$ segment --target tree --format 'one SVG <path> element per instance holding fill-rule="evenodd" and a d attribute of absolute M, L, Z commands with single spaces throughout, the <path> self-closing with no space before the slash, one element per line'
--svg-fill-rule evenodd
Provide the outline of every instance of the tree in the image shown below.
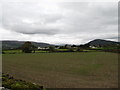
<path fill-rule="evenodd" d="M 72 45 L 71 47 L 76 47 L 76 45 Z"/>
<path fill-rule="evenodd" d="M 36 46 L 32 45 L 32 43 L 28 41 L 26 42 L 22 45 L 22 52 L 27 53 L 31 53 L 33 50 L 35 53 L 35 47 Z"/>
<path fill-rule="evenodd" d="M 54 52 L 55 50 L 56 49 L 52 46 L 50 46 L 49 49 L 50 52 Z"/>
<path fill-rule="evenodd" d="M 65 47 L 66 50 L 68 47 L 68 45 L 66 43 L 64 47 Z"/>
<path fill-rule="evenodd" d="M 77 47 L 84 49 L 88 49 L 90 45 L 89 42 L 88 44 L 80 45 Z"/>

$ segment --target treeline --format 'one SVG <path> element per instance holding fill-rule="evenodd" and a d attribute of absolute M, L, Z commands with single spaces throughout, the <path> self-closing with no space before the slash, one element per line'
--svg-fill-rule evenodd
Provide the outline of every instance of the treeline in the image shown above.
<path fill-rule="evenodd" d="M 33 53 L 41 51 L 42 53 L 42 51 L 49 52 L 81 52 L 96 51 L 100 51 L 111 52 L 120 53 L 120 45 L 116 46 L 103 46 L 99 45 L 95 46 L 91 46 L 89 43 L 82 45 L 69 45 L 67 44 L 62 46 L 56 45 L 57 46 L 52 46 L 41 48 L 42 47 L 37 47 L 30 42 L 26 42 L 22 45 L 21 46 L 21 47 L 16 48 L 9 50 L 7 51 L 10 51 L 10 54 L 14 54 L 17 52 L 12 52 L 12 50 L 14 51 L 15 50 L 19 50 L 17 51 L 21 50 L 21 53 Z M 3 49 L 2 53 L 5 54 L 5 53 Z"/>

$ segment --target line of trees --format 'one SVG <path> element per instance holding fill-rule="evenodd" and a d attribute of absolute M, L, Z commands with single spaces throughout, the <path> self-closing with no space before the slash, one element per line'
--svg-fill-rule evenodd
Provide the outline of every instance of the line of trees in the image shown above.
<path fill-rule="evenodd" d="M 47 49 L 43 49 L 43 51 L 56 52 L 82 52 L 84 50 L 98 50 L 100 49 L 98 48 L 96 49 L 88 47 L 91 46 L 89 44 L 79 45 L 67 45 L 67 44 L 63 46 L 51 46 Z M 28 41 L 24 43 L 20 48 L 21 49 L 23 53 L 32 53 L 33 52 L 34 54 L 37 49 L 38 51 L 38 47 L 37 47 L 30 42 Z M 104 51 L 115 52 L 120 52 L 120 50 L 117 49 L 120 48 L 120 45 L 119 47 L 115 49 L 111 48 L 113 49 L 109 48 L 111 49 L 104 47 L 106 48 L 101 48 L 100 50 Z M 2 53 L 4 53 L 3 51 Z"/>
<path fill-rule="evenodd" d="M 84 45 L 78 45 L 80 46 L 72 45 L 71 46 L 66 44 L 65 46 L 50 46 L 49 48 L 49 52 L 61 52 L 63 51 L 56 50 L 55 48 L 59 47 L 59 49 L 67 49 L 69 50 L 63 52 L 73 52 L 74 52 L 74 48 L 77 48 L 76 51 L 81 51 L 81 49 L 85 48 L 89 48 L 89 45 L 88 44 Z M 37 47 L 32 44 L 32 43 L 28 41 L 24 43 L 21 48 L 23 53 L 32 53 L 33 52 L 34 54 L 36 49 L 37 51 Z M 69 46 L 70 46 L 70 47 L 69 48 Z"/>
<path fill-rule="evenodd" d="M 37 47 L 30 42 L 28 41 L 24 43 L 21 48 L 23 53 L 32 53 L 33 52 L 34 54 L 36 49 L 37 51 Z M 50 52 L 55 52 L 55 48 L 52 46 L 50 46 L 49 49 Z"/>

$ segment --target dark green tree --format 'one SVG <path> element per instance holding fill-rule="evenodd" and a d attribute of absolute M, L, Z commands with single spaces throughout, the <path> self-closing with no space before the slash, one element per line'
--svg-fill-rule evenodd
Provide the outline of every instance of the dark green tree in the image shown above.
<path fill-rule="evenodd" d="M 68 45 L 66 43 L 64 47 L 65 47 L 66 50 L 68 47 Z"/>
<path fill-rule="evenodd" d="M 76 45 L 72 45 L 71 47 L 76 47 Z"/>
<path fill-rule="evenodd" d="M 36 46 L 32 45 L 32 43 L 28 41 L 26 42 L 22 45 L 22 52 L 27 53 L 32 53 L 33 50 L 35 53 L 35 47 Z"/>
<path fill-rule="evenodd" d="M 56 49 L 52 46 L 50 46 L 49 49 L 50 52 L 54 52 L 55 50 Z"/>

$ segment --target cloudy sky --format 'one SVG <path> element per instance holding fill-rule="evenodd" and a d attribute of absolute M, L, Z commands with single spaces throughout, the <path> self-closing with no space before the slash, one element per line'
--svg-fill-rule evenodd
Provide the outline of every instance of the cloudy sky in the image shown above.
<path fill-rule="evenodd" d="M 9 40 L 32 41 L 43 42 L 53 44 L 83 44 L 89 41 L 96 39 L 104 39 L 108 40 L 117 41 L 118 39 L 118 2 L 115 2 L 115 0 L 111 0 L 111 2 L 91 2 L 85 1 L 87 2 L 82 2 L 78 0 L 76 2 L 70 1 L 69 2 L 64 0 L 64 3 L 62 0 L 60 1 L 54 1 L 54 0 L 50 2 L 50 0 L 38 0 L 40 1 L 34 0 L 29 0 L 29 2 L 26 0 L 15 0 L 17 1 L 11 0 L 4 0 L 0 6 L 0 34 L 0 40 Z"/>

